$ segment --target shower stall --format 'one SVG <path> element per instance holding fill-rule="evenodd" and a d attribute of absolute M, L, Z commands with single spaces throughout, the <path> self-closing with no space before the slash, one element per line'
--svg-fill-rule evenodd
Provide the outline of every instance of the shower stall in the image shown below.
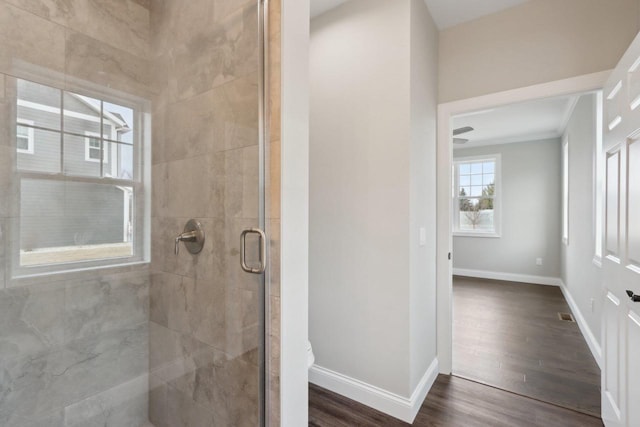
<path fill-rule="evenodd" d="M 277 289 L 277 274 L 270 256 L 277 251 L 278 220 L 272 214 L 270 198 L 278 195 L 269 186 L 270 152 L 274 139 L 269 130 L 268 51 L 268 9 L 267 0 L 126 0 L 88 1 L 0 0 L 0 425 L 5 427 L 112 426 L 116 427 L 251 426 L 269 425 L 269 407 L 277 408 L 277 366 L 270 370 L 269 336 L 269 318 L 277 324 L 277 306 L 270 315 L 270 289 Z"/>

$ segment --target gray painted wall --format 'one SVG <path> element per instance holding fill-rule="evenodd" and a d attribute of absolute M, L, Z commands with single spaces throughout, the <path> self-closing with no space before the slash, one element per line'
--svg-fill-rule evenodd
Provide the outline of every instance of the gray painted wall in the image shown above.
<path fill-rule="evenodd" d="M 454 158 L 490 154 L 501 154 L 502 172 L 502 205 L 501 238 L 453 237 L 453 268 L 480 270 L 494 272 L 553 277 L 560 277 L 561 269 L 560 245 L 561 239 L 561 184 L 560 139 L 551 139 L 454 150 Z M 537 266 L 535 260 L 539 257 L 543 258 L 543 266 Z"/>
<path fill-rule="evenodd" d="M 411 326 L 410 345 L 410 389 L 413 391 L 436 356 L 436 274 L 435 267 L 436 239 L 436 161 L 436 107 L 438 71 L 437 67 L 438 31 L 423 0 L 411 0 L 411 144 L 410 261 L 410 322 Z M 420 246 L 419 237 L 419 227 L 425 227 L 428 238 L 425 246 Z"/>
<path fill-rule="evenodd" d="M 569 121 L 565 134 L 569 139 L 569 236 L 568 245 L 562 245 L 562 279 L 598 342 L 600 341 L 600 317 L 602 313 L 602 304 L 601 289 L 602 271 L 592 262 L 595 252 L 594 199 L 594 155 L 596 147 L 596 129 L 595 94 L 581 96 Z M 592 311 L 590 299 L 594 300 Z"/>
<path fill-rule="evenodd" d="M 409 397 L 435 355 L 435 147 L 437 32 L 423 1 L 352 0 L 314 19 L 311 25 L 310 184 L 309 333 L 318 365 L 402 396 Z M 418 245 L 418 228 L 425 226 L 429 234 L 426 246 Z"/>
<path fill-rule="evenodd" d="M 318 365 L 404 396 L 409 396 L 409 170 L 410 166 L 409 67 L 409 1 L 352 0 L 311 21 L 310 66 L 310 178 L 309 333 Z"/>

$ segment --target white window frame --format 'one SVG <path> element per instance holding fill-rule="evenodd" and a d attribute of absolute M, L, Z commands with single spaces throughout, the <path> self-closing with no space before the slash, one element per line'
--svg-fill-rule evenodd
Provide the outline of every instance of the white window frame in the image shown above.
<path fill-rule="evenodd" d="M 108 164 L 108 156 L 105 155 L 108 147 L 107 148 L 108 141 L 105 141 L 104 137 L 101 139 L 100 133 L 85 131 L 85 161 L 91 162 L 98 163 L 102 160 L 104 164 Z M 95 159 L 90 156 L 91 150 L 95 150 L 95 147 L 91 147 L 91 140 L 96 139 L 100 142 L 102 150 L 102 159 Z M 100 150 L 100 147 L 96 148 Z"/>
<path fill-rule="evenodd" d="M 35 131 L 34 127 L 35 122 L 30 120 L 22 119 L 19 118 L 15 121 L 17 122 L 17 126 L 22 125 L 27 125 L 22 127 L 28 128 L 27 141 L 27 149 L 16 148 L 17 150 L 18 153 L 29 154 L 34 154 L 35 150 Z M 17 139 L 17 127 L 16 129 L 16 141 Z M 17 140 L 16 142 L 16 146 L 17 148 Z"/>
<path fill-rule="evenodd" d="M 570 169 L 569 165 L 570 155 L 570 140 L 569 135 L 566 135 L 562 142 L 562 221 L 562 242 L 565 246 L 569 246 L 569 203 L 570 193 L 569 189 L 570 181 Z"/>
<path fill-rule="evenodd" d="M 501 168 L 501 154 L 489 154 L 476 156 L 456 157 L 453 160 L 453 180 L 452 178 L 453 186 L 452 193 L 453 209 L 452 228 L 454 237 L 501 238 L 501 219 L 502 197 Z M 459 171 L 458 166 L 462 163 L 476 163 L 483 161 L 491 161 L 495 162 L 494 177 L 494 191 L 493 202 L 494 210 L 493 215 L 494 228 L 492 231 L 480 230 L 475 231 L 465 230 L 460 230 L 459 225 L 460 212 L 459 205 Z"/>
<path fill-rule="evenodd" d="M 81 274 L 86 271 L 107 268 L 120 268 L 149 263 L 150 259 L 150 189 L 151 145 L 150 114 L 151 106 L 150 102 L 133 95 L 124 94 L 120 92 L 111 94 L 105 92 L 105 88 L 92 83 L 75 80 L 72 87 L 69 82 L 54 81 L 46 76 L 41 76 L 40 81 L 34 79 L 32 74 L 25 72 L 26 79 L 61 91 L 81 94 L 106 102 L 130 108 L 134 111 L 133 126 L 135 134 L 133 148 L 134 176 L 130 179 L 115 178 L 105 175 L 100 177 L 67 175 L 62 168 L 58 173 L 41 172 L 30 170 L 16 170 L 17 183 L 27 179 L 43 179 L 57 181 L 73 181 L 103 184 L 131 188 L 133 204 L 130 206 L 133 224 L 133 232 L 131 241 L 132 255 L 76 260 L 47 264 L 21 265 L 21 242 L 19 238 L 13 239 L 10 252 L 8 286 L 19 286 L 38 282 L 42 276 L 58 275 Z M 65 135 L 78 136 L 82 135 L 60 129 L 42 129 L 60 134 L 61 154 L 62 157 Z M 13 225 L 16 235 L 21 234 L 19 217 Z M 13 203 L 20 207 L 20 191 L 13 195 Z M 89 137 L 100 138 L 100 134 L 87 132 L 86 145 Z M 18 98 L 17 105 L 23 104 Z M 64 110 L 65 117 L 69 111 Z M 61 164 L 65 160 L 61 157 Z"/>

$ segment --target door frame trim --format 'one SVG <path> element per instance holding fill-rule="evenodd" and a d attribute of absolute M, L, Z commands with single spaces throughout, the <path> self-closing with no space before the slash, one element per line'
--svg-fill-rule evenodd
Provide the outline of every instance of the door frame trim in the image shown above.
<path fill-rule="evenodd" d="M 508 104 L 530 101 L 545 98 L 602 90 L 612 70 L 599 72 L 480 96 L 438 104 L 437 121 L 437 240 L 436 271 L 437 289 L 437 354 L 441 374 L 451 374 L 452 368 L 452 285 L 453 263 L 448 258 L 448 254 L 452 252 L 452 230 L 451 211 L 452 207 L 450 193 L 452 176 L 451 171 L 452 166 L 453 150 L 451 134 L 452 130 L 452 116 L 463 113 L 493 108 Z"/>

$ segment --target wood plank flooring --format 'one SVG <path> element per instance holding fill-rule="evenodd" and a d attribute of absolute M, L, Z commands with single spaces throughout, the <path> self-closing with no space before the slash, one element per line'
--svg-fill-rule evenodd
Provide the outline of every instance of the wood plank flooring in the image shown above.
<path fill-rule="evenodd" d="M 565 322 L 558 319 L 558 312 L 571 313 L 559 287 L 546 286 L 459 277 L 454 277 L 453 373 L 460 376 L 539 400 L 600 417 L 600 371 L 576 323 Z"/>
<path fill-rule="evenodd" d="M 549 404 L 457 377 L 440 375 L 428 395 L 412 425 L 419 427 L 562 427 L 602 427 L 602 423 L 598 418 Z M 375 426 L 394 427 L 410 425 L 363 405 L 314 385 L 309 386 L 309 426 L 318 427 Z"/>

